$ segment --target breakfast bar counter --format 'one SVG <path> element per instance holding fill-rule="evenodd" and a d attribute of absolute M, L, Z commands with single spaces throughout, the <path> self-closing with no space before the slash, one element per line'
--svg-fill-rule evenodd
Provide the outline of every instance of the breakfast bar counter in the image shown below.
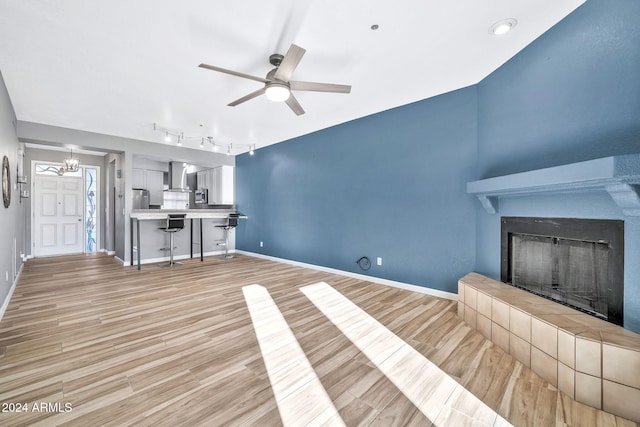
<path fill-rule="evenodd" d="M 140 221 L 157 220 L 166 220 L 169 215 L 185 215 L 184 219 L 190 221 L 190 257 L 193 258 L 193 238 L 194 230 L 193 221 L 198 220 L 199 224 L 200 244 L 200 258 L 202 262 L 204 256 L 203 245 L 203 234 L 202 219 L 217 219 L 222 220 L 228 218 L 230 214 L 237 214 L 236 209 L 221 208 L 219 209 L 188 209 L 178 210 L 174 209 L 170 210 L 158 209 L 135 209 L 131 211 L 130 218 L 130 253 L 131 265 L 133 265 L 134 259 L 134 242 L 137 249 L 137 269 L 141 270 L 141 249 L 140 226 Z M 246 219 L 247 217 L 240 214 L 239 218 Z M 134 223 L 136 237 L 134 241 Z"/>

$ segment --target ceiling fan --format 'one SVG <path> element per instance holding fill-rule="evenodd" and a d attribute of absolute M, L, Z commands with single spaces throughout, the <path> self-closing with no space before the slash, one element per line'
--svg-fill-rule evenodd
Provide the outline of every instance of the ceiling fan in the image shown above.
<path fill-rule="evenodd" d="M 342 93 L 350 93 L 351 85 L 296 81 L 289 80 L 306 51 L 293 43 L 285 55 L 277 54 L 270 55 L 269 61 L 275 68 L 268 72 L 265 78 L 250 75 L 206 64 L 200 64 L 199 67 L 232 75 L 264 83 L 264 87 L 240 98 L 228 104 L 228 106 L 236 106 L 263 94 L 271 100 L 278 102 L 284 101 L 296 115 L 301 115 L 305 112 L 294 96 L 291 90 Z"/>

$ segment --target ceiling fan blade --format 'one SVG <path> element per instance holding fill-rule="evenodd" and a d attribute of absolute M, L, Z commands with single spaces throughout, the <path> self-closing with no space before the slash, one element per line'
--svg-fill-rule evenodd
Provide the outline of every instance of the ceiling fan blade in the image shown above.
<path fill-rule="evenodd" d="M 239 77 L 257 81 L 265 83 L 269 81 L 263 78 L 242 73 L 222 68 L 202 63 L 198 67 L 233 75 Z"/>
<path fill-rule="evenodd" d="M 289 98 L 286 100 L 286 104 L 290 107 L 295 114 L 299 116 L 305 113 L 304 109 L 301 106 L 296 99 L 293 94 L 290 94 Z"/>
<path fill-rule="evenodd" d="M 351 89 L 351 85 L 345 85 L 325 83 L 308 82 L 298 81 L 291 81 L 289 82 L 291 90 L 310 91 L 324 92 L 343 93 L 350 93 Z"/>
<path fill-rule="evenodd" d="M 261 89 L 255 91 L 236 100 L 228 104 L 228 106 L 236 106 L 247 101 L 252 99 L 265 93 L 265 88 L 261 88 Z"/>
<path fill-rule="evenodd" d="M 306 51 L 306 50 L 294 44 L 292 44 L 283 59 L 274 76 L 274 78 L 283 81 L 287 82 L 291 77 L 295 69 L 299 63 Z"/>

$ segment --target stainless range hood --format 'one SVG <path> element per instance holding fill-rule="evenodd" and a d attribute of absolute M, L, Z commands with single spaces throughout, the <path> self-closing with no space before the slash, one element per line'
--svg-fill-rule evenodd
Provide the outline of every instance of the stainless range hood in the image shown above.
<path fill-rule="evenodd" d="M 169 162 L 169 191 L 176 192 L 190 192 L 189 188 L 187 185 L 187 164 L 182 162 Z"/>

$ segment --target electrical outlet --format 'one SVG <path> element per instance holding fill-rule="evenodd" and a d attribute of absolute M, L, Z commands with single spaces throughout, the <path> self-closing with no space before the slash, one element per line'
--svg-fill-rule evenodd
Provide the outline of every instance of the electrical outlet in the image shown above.
<path fill-rule="evenodd" d="M 5 280 L 7 281 L 9 280 L 9 276 L 8 271 L 6 271 L 5 276 Z"/>
<path fill-rule="evenodd" d="M 377 257 L 377 265 L 380 266 L 382 265 L 382 259 L 381 257 Z"/>
<path fill-rule="evenodd" d="M 259 247 L 263 247 L 264 246 L 263 241 L 260 241 L 259 245 L 261 246 Z"/>

